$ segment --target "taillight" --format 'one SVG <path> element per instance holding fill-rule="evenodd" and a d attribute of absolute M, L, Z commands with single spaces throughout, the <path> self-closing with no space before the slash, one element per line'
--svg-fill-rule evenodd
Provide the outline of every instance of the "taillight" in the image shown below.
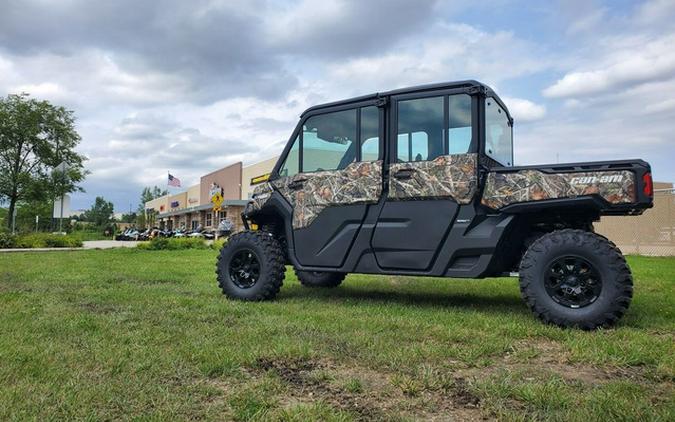
<path fill-rule="evenodd" d="M 643 175 L 642 180 L 643 178 L 643 192 L 646 196 L 651 197 L 653 196 L 653 183 L 652 176 L 650 172 L 648 172 Z"/>

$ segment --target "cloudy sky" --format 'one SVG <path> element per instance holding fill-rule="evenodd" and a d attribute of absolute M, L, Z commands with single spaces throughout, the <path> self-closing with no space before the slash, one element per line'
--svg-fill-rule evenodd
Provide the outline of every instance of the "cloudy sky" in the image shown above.
<path fill-rule="evenodd" d="M 313 104 L 411 85 L 472 78 L 490 84 L 504 99 L 515 118 L 516 164 L 613 159 L 641 157 L 651 162 L 656 180 L 675 181 L 675 1 L 533 1 L 335 0 L 307 1 L 60 0 L 0 0 L 0 95 L 23 92 L 74 109 L 83 140 L 79 150 L 88 157 L 87 168 L 92 172 L 83 186 L 87 192 L 73 197 L 73 208 L 88 207 L 97 194 L 112 200 L 119 212 L 136 206 L 142 185 L 166 185 L 167 169 L 188 185 L 197 182 L 200 175 L 238 160 L 250 163 L 279 154 L 303 109 Z"/>

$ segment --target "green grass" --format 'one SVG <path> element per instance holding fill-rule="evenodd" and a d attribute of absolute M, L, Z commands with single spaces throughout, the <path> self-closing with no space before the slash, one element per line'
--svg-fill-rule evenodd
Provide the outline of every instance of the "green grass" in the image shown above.
<path fill-rule="evenodd" d="M 633 305 L 616 329 L 585 332 L 546 326 L 534 319 L 520 300 L 516 279 L 461 280 L 351 275 L 340 288 L 328 290 L 301 288 L 291 270 L 276 302 L 245 303 L 226 300 L 215 287 L 214 250 L 146 251 L 126 248 L 122 250 L 0 254 L 0 419 L 143 419 L 308 420 L 404 420 L 494 418 L 509 420 L 673 420 L 675 416 L 675 258 L 629 257 L 636 284 Z"/>

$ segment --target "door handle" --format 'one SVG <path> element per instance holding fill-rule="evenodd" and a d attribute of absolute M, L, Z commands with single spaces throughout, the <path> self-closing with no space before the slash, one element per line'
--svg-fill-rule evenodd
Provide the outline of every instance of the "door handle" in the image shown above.
<path fill-rule="evenodd" d="M 289 189 L 296 190 L 301 189 L 304 185 L 304 181 L 305 183 L 306 179 L 298 179 L 288 183 L 287 186 Z"/>
<path fill-rule="evenodd" d="M 397 179 L 405 180 L 403 179 L 410 179 L 416 170 L 411 168 L 407 168 L 405 169 L 401 169 L 397 171 L 393 176 Z"/>

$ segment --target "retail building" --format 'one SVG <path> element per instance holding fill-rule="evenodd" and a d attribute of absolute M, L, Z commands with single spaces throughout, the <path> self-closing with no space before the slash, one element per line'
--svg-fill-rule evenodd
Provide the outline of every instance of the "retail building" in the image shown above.
<path fill-rule="evenodd" d="M 274 157 L 263 161 L 246 166 L 239 162 L 203 175 L 198 184 L 189 187 L 184 191 L 163 196 L 145 203 L 145 208 L 148 225 L 170 230 L 177 229 L 195 230 L 199 227 L 206 229 L 216 228 L 221 220 L 228 219 L 234 226 L 235 231 L 243 228 L 240 216 L 256 184 L 263 182 L 269 175 L 278 158 Z M 219 211 L 214 211 L 214 206 L 221 200 Z"/>

